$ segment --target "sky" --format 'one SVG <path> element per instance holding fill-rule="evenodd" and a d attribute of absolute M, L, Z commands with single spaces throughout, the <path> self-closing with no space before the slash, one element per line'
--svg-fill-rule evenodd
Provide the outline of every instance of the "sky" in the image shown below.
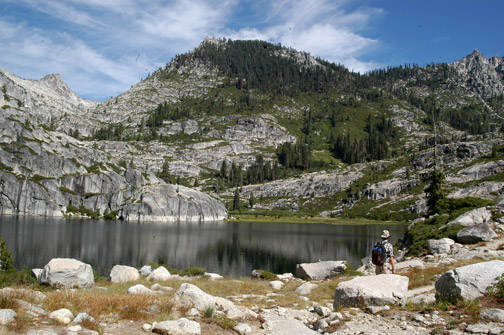
<path fill-rule="evenodd" d="M 0 67 L 24 79 L 40 79 L 48 74 L 59 73 L 72 90 L 84 98 L 101 101 L 122 93 L 159 68 L 169 63 L 174 56 L 190 51 L 199 45 L 206 36 L 221 38 L 262 40 L 308 52 L 314 56 L 343 65 L 353 71 L 363 73 L 374 69 L 409 64 L 453 63 L 478 49 L 486 57 L 504 57 L 504 0 L 331 0 L 222 0 L 29 0 L 0 0 Z"/>

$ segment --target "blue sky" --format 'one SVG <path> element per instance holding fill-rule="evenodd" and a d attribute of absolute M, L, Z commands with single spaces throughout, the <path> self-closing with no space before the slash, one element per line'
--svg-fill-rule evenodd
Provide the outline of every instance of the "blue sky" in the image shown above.
<path fill-rule="evenodd" d="M 224 37 L 234 39 L 259 39 L 282 44 L 346 66 L 352 70 L 360 72 L 408 63 L 425 64 L 456 61 L 477 49 L 487 57 L 504 56 L 504 1 L 498 0 L 360 0 L 308 0 L 252 1 L 228 0 L 176 0 L 172 1 L 138 0 L 0 0 L 0 67 L 23 78 L 39 79 L 50 73 L 60 73 L 72 90 L 84 98 L 102 101 L 125 91 L 152 72 L 168 63 L 175 55 L 192 50 L 207 36 Z"/>

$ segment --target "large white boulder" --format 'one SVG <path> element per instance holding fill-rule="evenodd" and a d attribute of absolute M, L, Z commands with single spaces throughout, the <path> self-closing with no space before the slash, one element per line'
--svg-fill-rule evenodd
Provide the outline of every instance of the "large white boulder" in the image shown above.
<path fill-rule="evenodd" d="M 489 222 L 492 216 L 492 212 L 484 207 L 472 210 L 460 215 L 454 220 L 447 224 L 459 224 L 465 226 L 472 226 L 477 224 Z"/>
<path fill-rule="evenodd" d="M 455 241 L 451 239 L 447 238 L 443 238 L 439 239 L 429 239 L 427 242 L 428 249 L 431 254 L 450 254 L 451 252 L 452 247 L 455 243 Z"/>
<path fill-rule="evenodd" d="M 189 320 L 185 318 L 182 318 L 178 320 L 167 321 L 163 321 L 155 324 L 152 329 L 153 333 L 161 334 L 174 335 L 201 335 L 201 328 L 198 322 Z"/>
<path fill-rule="evenodd" d="M 332 277 L 341 273 L 346 269 L 346 262 L 342 261 L 322 261 L 314 263 L 304 263 L 296 265 L 296 273 L 297 277 L 304 279 L 324 279 Z"/>
<path fill-rule="evenodd" d="M 112 283 L 118 283 L 134 281 L 138 280 L 140 277 L 139 271 L 136 268 L 128 266 L 122 265 L 115 265 L 111 270 L 110 275 L 110 279 Z"/>
<path fill-rule="evenodd" d="M 318 286 L 319 285 L 308 282 L 304 283 L 297 288 L 295 292 L 300 295 L 307 295 L 311 294 L 312 290 L 318 287 Z"/>
<path fill-rule="evenodd" d="M 152 271 L 152 272 L 147 278 L 148 280 L 155 281 L 166 281 L 170 279 L 171 275 L 167 269 L 163 266 L 161 266 Z"/>
<path fill-rule="evenodd" d="M 199 312 L 205 312 L 209 308 L 215 308 L 216 301 L 214 297 L 206 293 L 193 284 L 183 283 L 175 294 L 174 298 L 174 302 L 176 306 L 192 307 L 196 308 Z"/>
<path fill-rule="evenodd" d="M 482 223 L 476 225 L 470 226 L 463 229 L 458 232 L 456 237 L 458 242 L 464 244 L 472 244 L 477 243 L 483 241 L 489 241 L 494 238 L 499 237 L 492 228 L 490 224 L 486 223 Z"/>
<path fill-rule="evenodd" d="M 363 305 L 371 305 L 378 306 L 395 304 L 400 303 L 405 303 L 409 280 L 408 277 L 392 274 L 382 274 L 375 276 L 370 276 L 356 277 L 351 280 L 339 283 L 335 291 L 334 298 L 334 308 L 337 309 L 341 307 L 351 307 Z"/>
<path fill-rule="evenodd" d="M 55 285 L 68 288 L 79 287 L 79 288 L 86 287 L 94 286 L 94 277 L 92 267 L 88 264 L 86 264 L 78 260 L 67 258 L 54 258 L 46 265 L 44 267 L 40 276 L 40 282 L 44 284 Z"/>
<path fill-rule="evenodd" d="M 487 287 L 491 286 L 504 271 L 504 261 L 494 260 L 495 261 L 484 262 L 460 267 L 446 272 L 435 282 L 436 294 L 436 299 L 440 300 L 455 301 L 461 298 L 468 300 L 473 300 L 483 295 L 486 291 Z"/>

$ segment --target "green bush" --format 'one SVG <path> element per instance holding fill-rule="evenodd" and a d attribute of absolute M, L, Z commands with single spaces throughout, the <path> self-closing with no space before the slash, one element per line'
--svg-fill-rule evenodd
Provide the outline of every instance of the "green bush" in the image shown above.
<path fill-rule="evenodd" d="M 5 240 L 2 238 L 0 238 L 0 270 L 8 272 L 14 270 L 13 261 L 13 259 L 11 253 L 7 248 Z"/>
<path fill-rule="evenodd" d="M 182 275 L 193 276 L 201 276 L 205 274 L 206 270 L 205 268 L 201 267 L 187 267 L 182 273 Z"/>
<path fill-rule="evenodd" d="M 462 225 L 455 224 L 443 227 L 448 220 L 448 216 L 444 215 L 445 216 L 437 216 L 428 220 L 416 222 L 406 233 L 406 240 L 410 240 L 412 244 L 408 247 L 408 254 L 413 255 L 420 255 L 424 254 L 427 248 L 427 240 L 432 239 L 448 238 L 455 239 L 457 234 L 463 227 Z"/>
<path fill-rule="evenodd" d="M 437 206 L 439 213 L 446 213 L 450 215 L 449 220 L 455 219 L 458 216 L 470 210 L 490 205 L 494 202 L 489 200 L 479 198 L 469 197 L 465 198 L 458 199 L 450 198 L 445 198 L 438 201 Z"/>
<path fill-rule="evenodd" d="M 254 270 L 260 274 L 260 278 L 263 279 L 270 281 L 277 280 L 279 280 L 278 279 L 277 275 L 271 272 L 263 270 Z"/>
<path fill-rule="evenodd" d="M 497 278 L 497 282 L 487 288 L 487 295 L 495 297 L 500 303 L 504 303 L 504 274 L 503 274 Z"/>
<path fill-rule="evenodd" d="M 39 285 L 39 284 L 35 277 L 31 275 L 31 270 L 27 268 L 22 269 L 24 270 L 14 271 L 16 270 L 6 271 L 0 271 L 0 287 L 19 286 L 35 286 Z"/>

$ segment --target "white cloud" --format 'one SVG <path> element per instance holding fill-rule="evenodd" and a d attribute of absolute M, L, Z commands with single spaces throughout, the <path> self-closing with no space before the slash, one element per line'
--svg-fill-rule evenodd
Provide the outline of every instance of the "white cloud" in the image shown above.
<path fill-rule="evenodd" d="M 342 64 L 355 71 L 364 72 L 377 67 L 377 63 L 360 61 L 357 59 L 367 52 L 371 51 L 379 46 L 379 41 L 359 34 L 358 31 L 366 28 L 374 17 L 383 15 L 383 11 L 376 9 L 362 9 L 347 13 L 341 7 L 349 1 L 299 1 L 274 2 L 268 10 L 269 14 L 267 20 L 269 24 L 263 29 L 248 27 L 239 30 L 225 32 L 233 39 L 259 39 L 282 44 L 303 51 L 309 52 L 313 55 L 331 61 Z"/>

